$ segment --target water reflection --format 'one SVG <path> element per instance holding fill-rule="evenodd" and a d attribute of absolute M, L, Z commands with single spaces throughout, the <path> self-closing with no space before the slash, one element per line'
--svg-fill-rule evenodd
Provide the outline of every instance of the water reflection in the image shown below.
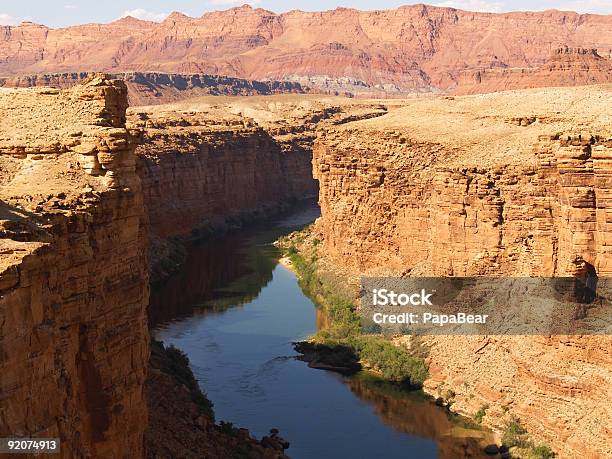
<path fill-rule="evenodd" d="M 471 425 L 457 416 L 453 415 L 438 407 L 434 407 L 430 399 L 420 392 L 410 392 L 402 391 L 395 386 L 370 375 L 363 373 L 354 377 L 346 378 L 345 382 L 356 396 L 372 405 L 375 413 L 380 416 L 384 423 L 396 430 L 421 437 L 434 439 L 438 445 L 438 458 L 488 457 L 483 452 L 484 446 L 495 442 L 492 434 L 481 430 Z"/>
<path fill-rule="evenodd" d="M 271 427 L 276 427 L 292 443 L 288 453 L 292 458 L 362 458 L 377 457 L 394 458 L 481 457 L 480 432 L 462 429 L 439 407 L 416 393 L 405 393 L 366 374 L 350 378 L 309 368 L 296 358 L 291 342 L 309 336 L 326 323 L 325 317 L 302 292 L 293 273 L 278 265 L 279 252 L 269 243 L 291 229 L 313 220 L 317 215 L 317 208 L 312 206 L 295 212 L 291 218 L 270 225 L 232 235 L 192 247 L 186 267 L 154 294 L 155 308 L 160 308 L 154 335 L 158 339 L 181 348 L 189 356 L 194 373 L 214 404 L 218 419 L 226 419 L 248 428 L 257 436 L 265 435 Z"/>
<path fill-rule="evenodd" d="M 161 286 L 154 287 L 151 296 L 149 311 L 149 321 L 152 329 L 166 322 L 188 317 L 194 314 L 206 314 L 247 303 L 257 297 L 262 289 L 272 280 L 272 272 L 279 260 L 281 254 L 271 243 L 283 235 L 301 228 L 315 220 L 321 214 L 315 202 L 298 203 L 292 212 L 268 223 L 257 225 L 246 230 L 235 231 L 221 236 L 189 244 L 187 259 L 183 267 Z"/>

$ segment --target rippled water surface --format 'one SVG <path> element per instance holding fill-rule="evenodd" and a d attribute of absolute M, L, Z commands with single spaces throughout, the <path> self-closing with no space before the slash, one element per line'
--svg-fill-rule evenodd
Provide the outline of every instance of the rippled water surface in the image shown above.
<path fill-rule="evenodd" d="M 478 432 L 460 427 L 441 409 L 417 393 L 403 393 L 365 374 L 350 378 L 310 368 L 296 358 L 291 342 L 313 335 L 317 327 L 317 310 L 300 288 L 294 274 L 278 264 L 279 253 L 271 244 L 276 238 L 313 220 L 319 215 L 316 206 L 298 208 L 290 217 L 254 229 L 241 231 L 192 247 L 185 267 L 162 288 L 154 292 L 154 307 L 165 313 L 154 333 L 156 338 L 185 351 L 202 388 L 213 402 L 217 419 L 229 420 L 238 426 L 245 427 L 258 437 L 268 434 L 269 428 L 277 428 L 291 444 L 287 454 L 295 458 L 423 458 L 480 456 Z"/>

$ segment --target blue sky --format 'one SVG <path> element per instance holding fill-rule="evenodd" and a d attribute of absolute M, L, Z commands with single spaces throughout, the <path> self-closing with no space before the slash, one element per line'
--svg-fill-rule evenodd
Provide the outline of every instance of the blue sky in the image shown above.
<path fill-rule="evenodd" d="M 58 27 L 89 22 L 109 22 L 128 14 L 142 19 L 161 20 L 171 11 L 180 11 L 191 16 L 199 16 L 208 11 L 228 8 L 246 3 L 277 12 L 287 11 L 292 9 L 311 10 L 326 10 L 341 6 L 363 9 L 381 9 L 394 8 L 404 4 L 410 4 L 410 1 L 381 0 L 313 0 L 304 1 L 288 0 L 256 0 L 252 1 L 238 0 L 105 0 L 101 1 L 83 0 L 0 0 L 0 24 L 16 25 L 23 20 L 28 20 L 54 27 Z M 612 14 L 612 0 L 431 0 L 426 3 L 475 11 L 489 11 L 498 12 L 518 10 L 542 10 L 552 8 L 602 14 Z"/>

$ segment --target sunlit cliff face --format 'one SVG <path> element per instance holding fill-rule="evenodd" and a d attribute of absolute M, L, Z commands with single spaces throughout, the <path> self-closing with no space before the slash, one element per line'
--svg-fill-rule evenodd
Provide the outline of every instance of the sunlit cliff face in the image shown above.
<path fill-rule="evenodd" d="M 422 276 L 584 276 L 586 272 L 602 277 L 611 276 L 612 256 L 608 245 L 612 188 L 610 161 L 612 133 L 605 113 L 612 94 L 608 86 L 587 88 L 527 90 L 477 96 L 412 101 L 385 117 L 328 129 L 320 135 L 314 149 L 314 173 L 320 184 L 321 217 L 314 227 L 326 257 L 342 272 L 351 274 Z M 523 419 L 531 433 L 565 454 L 605 455 L 608 447 L 601 420 L 612 418 L 612 414 L 603 401 L 610 389 L 610 340 L 608 336 L 504 337 L 430 337 L 430 377 L 425 389 L 439 397 L 450 387 L 458 395 L 453 405 L 458 411 L 474 415 L 483 404 L 491 405 L 491 417 L 484 420 L 501 428 L 505 410 L 511 410 Z M 561 412 L 568 422 L 557 422 Z"/>
<path fill-rule="evenodd" d="M 117 456 L 128 450 L 139 456 L 143 451 L 143 434 L 147 418 L 143 389 L 148 357 L 148 336 L 145 307 L 148 301 L 149 279 L 146 263 L 146 225 L 141 188 L 135 165 L 136 134 L 125 129 L 126 89 L 124 84 L 98 76 L 72 91 L 63 92 L 50 89 L 27 91 L 3 90 L 0 94 L 0 113 L 2 137 L 0 141 L 1 256 L 0 261 L 0 348 L 1 396 L 0 409 L 0 433 L 3 437 L 36 435 L 61 439 L 61 456 Z"/>

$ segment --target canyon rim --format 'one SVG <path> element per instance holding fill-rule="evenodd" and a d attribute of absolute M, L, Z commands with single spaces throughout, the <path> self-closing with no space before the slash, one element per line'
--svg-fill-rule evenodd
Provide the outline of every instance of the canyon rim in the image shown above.
<path fill-rule="evenodd" d="M 612 15 L 557 11 L 488 13 L 419 4 L 366 12 L 344 7 L 322 12 L 274 12 L 246 5 L 193 17 L 175 11 L 157 22 L 126 17 L 110 22 L 54 28 L 28 21 L 0 27 L 0 439 L 60 439 L 59 457 L 286 458 L 313 457 L 302 437 L 291 439 L 273 418 L 265 428 L 217 418 L 227 402 L 206 385 L 210 349 L 188 352 L 157 339 L 163 326 L 178 324 L 180 335 L 204 342 L 195 325 L 245 311 L 222 331 L 266 336 L 267 329 L 238 330 L 281 278 L 275 270 L 280 259 L 296 273 L 283 282 L 300 282 L 318 331 L 305 345 L 312 355 L 276 355 L 255 371 L 243 366 L 253 349 L 264 348 L 270 335 L 240 348 L 224 366 L 241 369 L 239 389 L 254 399 L 267 392 L 246 383 L 288 360 L 292 371 L 312 371 L 305 365 L 341 372 L 324 383 L 360 406 L 370 406 L 372 441 L 398 440 L 379 451 L 401 458 L 404 442 L 424 457 L 612 458 L 612 363 L 609 310 L 584 305 L 578 318 L 599 321 L 608 332 L 574 335 L 384 336 L 375 332 L 356 337 L 350 322 L 359 309 L 359 277 L 550 277 L 599 279 L 598 302 L 610 301 L 605 282 L 612 274 Z M 258 228 L 278 231 L 277 220 L 316 200 L 321 213 L 311 225 L 281 237 L 276 250 L 269 241 L 244 244 L 241 235 Z M 195 262 L 199 275 L 184 271 L 202 253 L 211 258 Z M 254 273 L 255 285 L 239 283 Z M 267 411 L 264 403 L 244 408 Z M 410 405 L 417 393 L 424 405 Z M 269 393 L 265 403 L 279 405 Z"/>

